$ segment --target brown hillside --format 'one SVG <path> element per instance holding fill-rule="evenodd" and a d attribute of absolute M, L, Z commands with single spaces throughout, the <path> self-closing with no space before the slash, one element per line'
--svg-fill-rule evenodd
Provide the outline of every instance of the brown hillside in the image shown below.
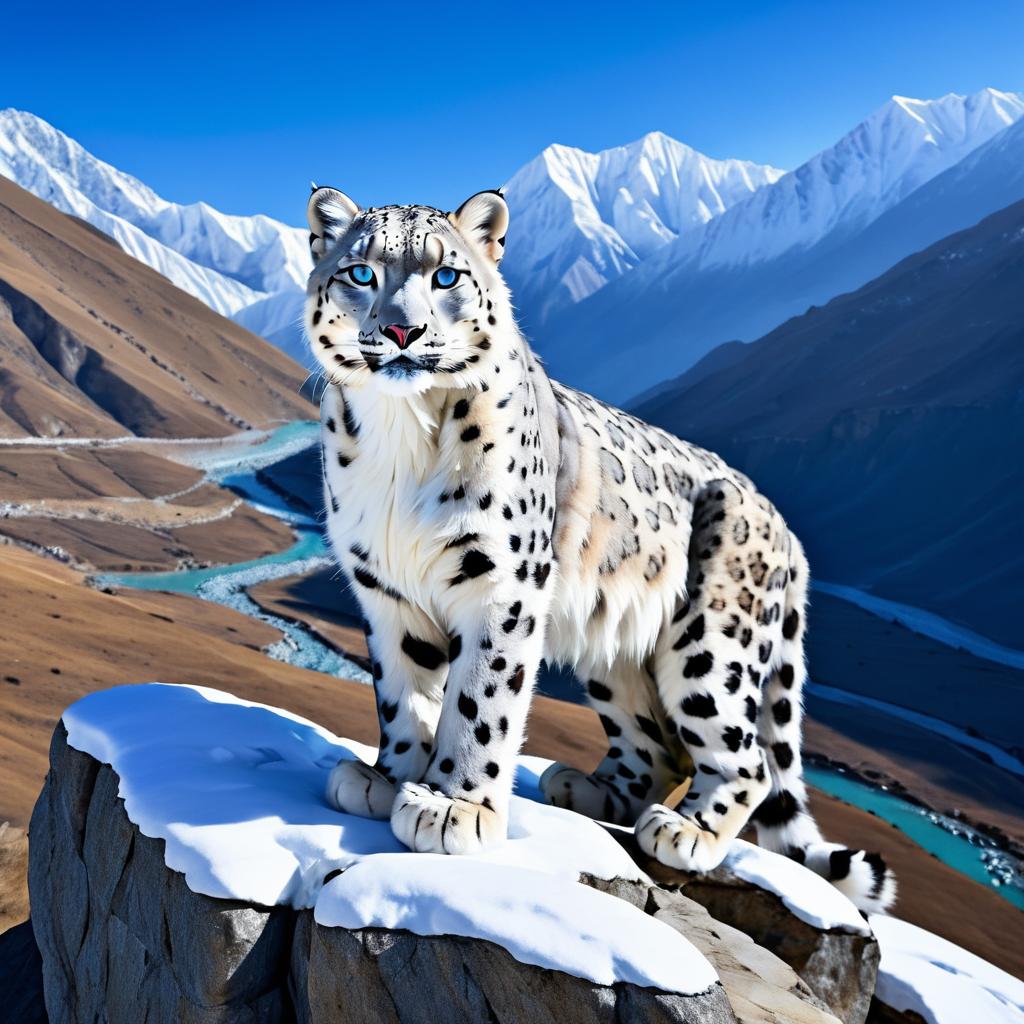
<path fill-rule="evenodd" d="M 306 372 L 273 346 L 211 310 L 123 251 L 93 228 L 63 214 L 6 179 L 0 178 L 0 436 L 118 436 L 131 433 L 154 437 L 222 436 L 248 426 L 265 427 L 280 419 L 310 418 L 313 410 L 298 393 Z"/>

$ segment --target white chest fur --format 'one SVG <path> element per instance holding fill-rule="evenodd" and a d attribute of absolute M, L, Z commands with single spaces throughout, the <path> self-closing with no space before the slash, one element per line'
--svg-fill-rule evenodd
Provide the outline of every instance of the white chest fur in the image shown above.
<path fill-rule="evenodd" d="M 323 428 L 326 498 L 331 511 L 326 525 L 335 553 L 372 554 L 375 574 L 383 581 L 401 592 L 440 624 L 441 613 L 434 599 L 446 568 L 445 545 L 454 527 L 438 517 L 438 499 L 457 467 L 445 466 L 440 445 L 440 425 L 446 398 L 442 391 L 421 396 L 394 398 L 330 389 L 325 395 L 320 412 Z"/>

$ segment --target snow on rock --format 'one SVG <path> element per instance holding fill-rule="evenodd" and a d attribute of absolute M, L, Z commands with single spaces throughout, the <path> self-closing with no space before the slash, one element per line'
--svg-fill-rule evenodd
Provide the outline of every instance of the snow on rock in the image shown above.
<path fill-rule="evenodd" d="M 574 882 L 569 885 L 539 870 L 503 866 L 499 871 L 481 859 L 422 854 L 413 857 L 397 854 L 364 859 L 328 884 L 318 899 L 314 914 L 317 924 L 333 927 L 403 929 L 419 935 L 453 935 L 488 940 L 504 947 L 520 962 L 572 974 L 605 986 L 623 982 L 684 994 L 704 992 L 718 980 L 715 970 L 681 934 L 623 900 Z"/>
<path fill-rule="evenodd" d="M 128 815 L 145 835 L 166 840 L 166 864 L 183 874 L 195 893 L 268 905 L 313 906 L 326 873 L 351 866 L 363 856 L 406 850 L 392 834 L 389 823 L 342 814 L 329 807 L 323 797 L 328 771 L 342 756 L 374 761 L 377 750 L 333 735 L 319 726 L 283 710 L 252 703 L 210 688 L 153 683 L 117 687 L 85 696 L 63 713 L 69 745 L 115 768 Z M 482 861 L 534 869 L 559 878 L 576 880 L 582 872 L 599 877 L 644 877 L 628 856 L 600 826 L 564 810 L 513 797 L 508 843 L 477 856 Z"/>
<path fill-rule="evenodd" d="M 452 858 L 409 853 L 392 834 L 390 824 L 342 814 L 327 806 L 323 794 L 328 771 L 341 756 L 374 760 L 376 750 L 338 737 L 298 716 L 203 687 L 151 683 L 118 687 L 85 696 L 62 715 L 70 746 L 114 768 L 127 815 L 145 836 L 165 840 L 165 864 L 183 875 L 193 893 L 269 906 L 315 907 L 318 923 L 405 928 L 418 934 L 452 934 L 494 940 L 523 963 L 557 968 L 603 985 L 622 980 L 687 994 L 704 991 L 716 981 L 714 971 L 684 937 L 616 898 L 580 885 L 578 877 L 645 879 L 621 846 L 600 826 L 570 812 L 513 796 L 508 842 L 474 857 Z M 343 874 L 324 888 L 324 878 L 340 869 Z"/>
<path fill-rule="evenodd" d="M 755 886 L 773 892 L 796 917 L 817 929 L 840 929 L 858 934 L 868 935 L 870 930 L 862 914 L 849 899 L 827 880 L 787 857 L 761 848 L 738 838 L 733 843 L 722 865 L 724 869 Z"/>
<path fill-rule="evenodd" d="M 453 935 L 489 940 L 507 949 L 518 962 L 558 969 L 601 985 L 622 981 L 679 993 L 705 992 L 715 981 L 715 971 L 682 935 L 622 900 L 579 884 L 580 875 L 651 883 L 607 829 L 576 814 L 541 803 L 537 780 L 550 761 L 528 756 L 521 757 L 507 843 L 476 856 L 456 858 L 409 853 L 392 835 L 389 823 L 348 816 L 332 810 L 322 797 L 327 773 L 339 757 L 375 758 L 374 748 L 340 738 L 301 717 L 208 688 L 154 683 L 118 687 L 84 696 L 62 715 L 70 746 L 113 768 L 126 814 L 145 836 L 164 840 L 164 860 L 196 894 L 271 907 L 313 908 L 319 926 L 401 928 L 418 935 Z M 878 998 L 898 1011 L 913 1010 L 933 1024 L 964 1021 L 1024 1022 L 1024 984 L 955 945 L 896 919 L 873 915 L 870 922 L 883 951 Z M 834 887 L 796 863 L 737 840 L 722 867 L 740 879 L 778 895 L 791 913 L 814 928 L 868 934 L 863 918 Z"/>
<path fill-rule="evenodd" d="M 789 858 L 738 839 L 733 843 L 721 867 L 746 882 L 777 895 L 795 917 L 818 929 L 839 929 L 861 935 L 870 934 L 870 930 L 862 914 L 849 899 L 827 880 Z M 533 800 L 543 801 L 538 779 L 552 762 L 542 757 L 521 754 L 517 772 L 516 793 Z M 631 829 L 605 824 L 608 831 L 628 833 Z"/>
<path fill-rule="evenodd" d="M 913 1011 L 930 1024 L 1021 1024 L 1024 1020 L 1024 982 L 950 942 L 913 925 L 891 917 L 872 914 L 870 921 L 881 948 L 881 960 L 875 997 L 899 1012 Z"/>

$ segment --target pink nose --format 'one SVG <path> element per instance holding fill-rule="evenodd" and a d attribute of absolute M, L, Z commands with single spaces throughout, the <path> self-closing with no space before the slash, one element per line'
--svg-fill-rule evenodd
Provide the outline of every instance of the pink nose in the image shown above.
<path fill-rule="evenodd" d="M 402 325 L 394 324 L 385 326 L 382 330 L 382 333 L 397 344 L 400 349 L 405 349 L 407 342 L 408 327 Z"/>
<path fill-rule="evenodd" d="M 381 328 L 382 334 L 396 344 L 399 348 L 404 350 L 425 332 L 425 326 L 418 326 L 391 324 Z"/>

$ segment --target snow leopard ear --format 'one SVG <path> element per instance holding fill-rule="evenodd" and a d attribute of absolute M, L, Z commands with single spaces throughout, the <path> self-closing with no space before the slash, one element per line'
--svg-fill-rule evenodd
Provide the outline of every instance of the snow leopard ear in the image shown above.
<path fill-rule="evenodd" d="M 450 220 L 464 236 L 480 245 L 488 257 L 496 264 L 500 262 L 504 252 L 505 239 L 509 223 L 509 210 L 502 194 L 498 191 L 485 191 L 476 194 L 463 203 L 458 210 L 448 215 Z"/>
<path fill-rule="evenodd" d="M 307 205 L 307 216 L 310 229 L 310 248 L 314 263 L 317 263 L 328 250 L 343 234 L 359 211 L 360 207 L 341 191 L 327 187 L 314 187 Z"/>

